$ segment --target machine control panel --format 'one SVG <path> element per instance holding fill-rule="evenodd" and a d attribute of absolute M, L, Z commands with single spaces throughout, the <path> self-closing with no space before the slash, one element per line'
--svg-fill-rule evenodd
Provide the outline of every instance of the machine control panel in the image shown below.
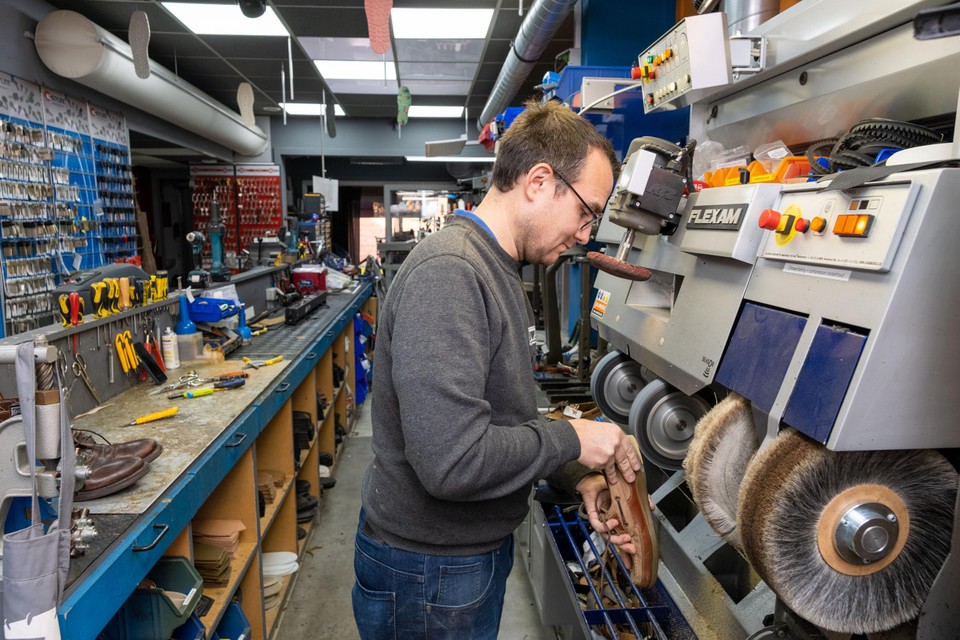
<path fill-rule="evenodd" d="M 633 69 L 632 78 L 643 81 L 644 109 L 647 113 L 685 106 L 732 82 L 726 15 L 721 12 L 684 18 L 656 42 L 638 56 L 638 66 Z"/>
<path fill-rule="evenodd" d="M 767 231 L 760 257 L 775 260 L 826 267 L 888 272 L 920 187 L 907 181 L 888 184 L 867 186 L 845 191 L 829 191 L 805 188 L 784 190 L 776 206 L 766 210 L 758 217 L 757 226 Z"/>

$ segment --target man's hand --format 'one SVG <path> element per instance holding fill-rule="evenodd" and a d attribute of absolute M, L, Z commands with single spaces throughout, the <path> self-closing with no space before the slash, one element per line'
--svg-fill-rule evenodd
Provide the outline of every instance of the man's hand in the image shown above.
<path fill-rule="evenodd" d="M 627 533 L 610 535 L 611 531 L 620 525 L 616 517 L 609 518 L 605 521 L 601 521 L 599 515 L 601 510 L 609 506 L 611 500 L 605 477 L 599 474 L 588 474 L 577 483 L 576 489 L 581 495 L 586 513 L 591 527 L 605 537 L 622 551 L 621 558 L 628 569 L 630 568 L 630 560 L 637 551 L 631 540 L 631 536 Z"/>
<path fill-rule="evenodd" d="M 590 469 L 605 471 L 611 482 L 615 482 L 618 476 L 616 470 L 628 482 L 635 481 L 635 472 L 642 467 L 635 450 L 620 427 L 612 423 L 575 419 L 569 421 L 575 430 L 580 441 L 581 453 L 577 461 Z"/>

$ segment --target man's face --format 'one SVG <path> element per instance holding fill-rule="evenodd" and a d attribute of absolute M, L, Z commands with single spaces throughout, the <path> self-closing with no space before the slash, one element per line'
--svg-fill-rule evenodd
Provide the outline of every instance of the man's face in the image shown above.
<path fill-rule="evenodd" d="M 580 175 L 575 178 L 560 176 L 554 172 L 544 182 L 544 192 L 537 202 L 537 211 L 531 217 L 529 226 L 525 235 L 524 257 L 527 262 L 549 265 L 554 263 L 562 253 L 577 243 L 583 244 L 589 240 L 592 223 L 595 217 L 602 213 L 613 186 L 613 176 L 609 162 L 603 152 L 593 149 L 589 153 Z M 560 195 L 555 195 L 557 184 L 563 185 L 565 179 L 569 185 Z"/>

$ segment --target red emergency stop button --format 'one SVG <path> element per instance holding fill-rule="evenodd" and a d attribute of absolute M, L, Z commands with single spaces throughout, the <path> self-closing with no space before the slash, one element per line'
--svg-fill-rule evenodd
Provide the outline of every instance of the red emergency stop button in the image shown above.
<path fill-rule="evenodd" d="M 764 229 L 774 231 L 779 227 L 781 220 L 781 213 L 772 209 L 765 209 L 760 215 L 758 222 L 759 226 Z"/>
<path fill-rule="evenodd" d="M 811 226 L 809 221 L 803 218 L 797 218 L 794 225 L 795 230 L 800 233 L 806 233 Z"/>
<path fill-rule="evenodd" d="M 637 80 L 642 78 L 642 67 L 633 67 L 631 70 L 631 79 Z"/>

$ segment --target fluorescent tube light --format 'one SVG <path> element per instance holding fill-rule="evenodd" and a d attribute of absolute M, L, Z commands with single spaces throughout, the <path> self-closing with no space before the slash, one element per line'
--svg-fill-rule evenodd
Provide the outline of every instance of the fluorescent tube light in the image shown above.
<path fill-rule="evenodd" d="M 237 3 L 225 4 L 214 4 L 171 2 L 162 2 L 163 6 L 190 30 L 199 35 L 277 36 L 285 36 L 289 35 L 271 6 L 267 6 L 265 13 L 258 18 L 252 19 L 244 16 Z"/>
<path fill-rule="evenodd" d="M 449 156 L 404 156 L 405 160 L 412 162 L 428 162 L 459 163 L 487 163 L 492 164 L 495 160 L 494 156 L 487 157 L 483 156 L 479 157 Z"/>
<path fill-rule="evenodd" d="M 286 111 L 288 115 L 295 116 L 321 116 L 324 112 L 324 105 L 321 103 L 281 103 L 281 107 Z M 335 104 L 334 107 L 335 116 L 346 116 L 345 112 L 339 104 Z"/>
<path fill-rule="evenodd" d="M 463 107 L 453 106 L 434 106 L 418 105 L 414 104 L 409 107 L 408 113 L 408 117 L 412 118 L 416 117 L 425 118 L 460 118 L 463 114 Z"/>
<path fill-rule="evenodd" d="M 390 11 L 394 39 L 485 39 L 495 10 L 492 9 L 440 9 L 418 8 L 395 8 Z"/>
<path fill-rule="evenodd" d="M 396 80 L 396 71 L 395 66 L 391 61 L 385 64 L 381 61 L 333 60 L 314 60 L 315 65 L 325 80 L 384 80 Z"/>

